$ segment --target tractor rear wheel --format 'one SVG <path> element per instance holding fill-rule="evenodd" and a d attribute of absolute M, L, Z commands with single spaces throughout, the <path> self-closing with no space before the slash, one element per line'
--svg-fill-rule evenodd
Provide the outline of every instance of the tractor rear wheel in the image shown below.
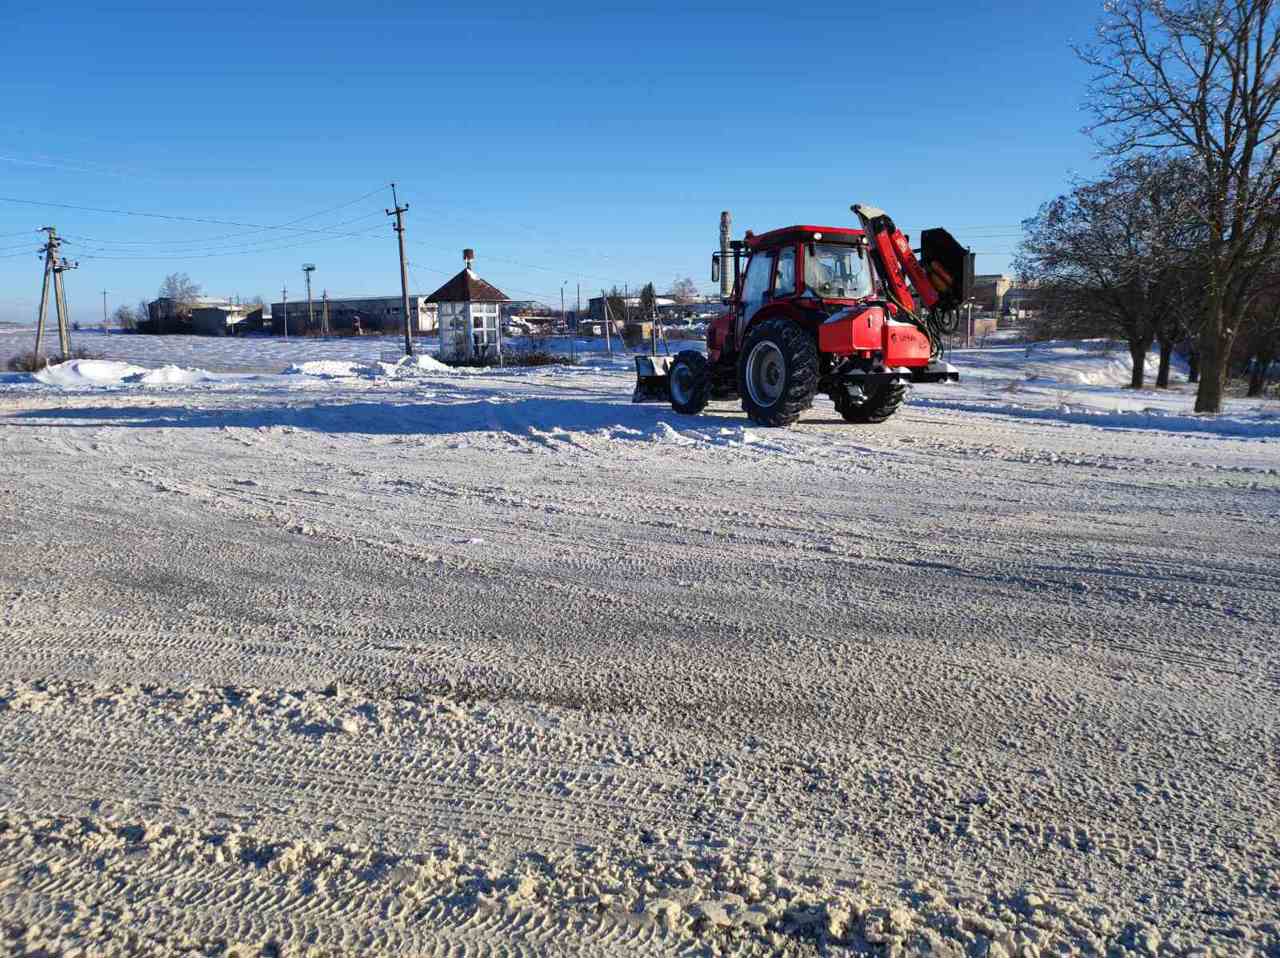
<path fill-rule="evenodd" d="M 698 414 L 704 409 L 710 399 L 711 387 L 711 379 L 706 357 L 698 350 L 686 350 L 677 354 L 670 368 L 669 375 L 671 406 L 676 412 L 688 415 Z"/>
<path fill-rule="evenodd" d="M 762 322 L 748 333 L 741 351 L 738 366 L 738 385 L 743 409 L 754 422 L 768 426 L 789 426 L 795 423 L 803 411 L 810 407 L 817 390 L 819 367 L 817 345 L 813 336 L 791 320 L 779 318 Z"/>
<path fill-rule="evenodd" d="M 890 383 L 860 401 L 854 401 L 846 395 L 835 397 L 835 408 L 846 422 L 861 424 L 879 424 L 891 417 L 904 402 L 909 386 L 901 383 Z"/>

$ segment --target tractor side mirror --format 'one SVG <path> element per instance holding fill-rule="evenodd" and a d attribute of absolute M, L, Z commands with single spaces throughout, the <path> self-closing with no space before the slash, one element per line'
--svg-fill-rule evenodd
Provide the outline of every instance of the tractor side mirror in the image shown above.
<path fill-rule="evenodd" d="M 711 267 L 711 282 L 718 283 L 720 279 L 720 274 L 721 266 L 719 253 L 713 253 Z"/>

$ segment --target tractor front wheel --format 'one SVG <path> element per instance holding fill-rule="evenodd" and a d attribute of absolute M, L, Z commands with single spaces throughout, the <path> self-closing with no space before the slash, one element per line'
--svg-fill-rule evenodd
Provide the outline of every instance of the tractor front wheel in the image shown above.
<path fill-rule="evenodd" d="M 741 350 L 738 368 L 738 385 L 743 409 L 754 422 L 768 426 L 791 426 L 810 407 L 817 390 L 819 365 L 817 345 L 813 336 L 791 320 L 779 318 L 764 321 L 749 332 Z"/>
<path fill-rule="evenodd" d="M 836 409 L 845 421 L 858 424 L 876 424 L 883 423 L 895 413 L 905 400 L 908 388 L 906 384 L 892 383 L 882 387 L 871 395 L 855 402 L 846 395 L 837 395 L 834 399 Z"/>
<path fill-rule="evenodd" d="M 700 352 L 695 350 L 686 350 L 678 353 L 670 368 L 669 374 L 671 406 L 676 412 L 688 415 L 696 415 L 704 409 L 710 399 L 711 387 L 711 379 L 706 357 Z"/>

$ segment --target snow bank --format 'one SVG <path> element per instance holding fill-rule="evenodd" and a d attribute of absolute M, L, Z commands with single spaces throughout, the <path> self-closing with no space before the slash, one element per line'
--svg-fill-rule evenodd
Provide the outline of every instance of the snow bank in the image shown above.
<path fill-rule="evenodd" d="M 1123 344 L 1102 340 L 1072 341 L 1061 340 L 1018 345 L 998 345 L 980 349 L 959 349 L 948 352 L 948 359 L 962 369 L 962 379 L 1003 379 L 1014 378 L 1032 383 L 1052 382 L 1070 386 L 1125 387 L 1131 382 L 1131 362 L 1127 349 Z M 1146 357 L 1145 372 L 1153 380 L 1158 370 L 1158 353 L 1153 350 Z M 1185 379 L 1185 364 L 1179 359 L 1174 360 L 1175 379 Z"/>
<path fill-rule="evenodd" d="M 218 378 L 205 370 L 184 368 L 174 365 L 167 365 L 160 368 L 132 374 L 124 378 L 122 382 L 146 385 L 190 385 L 214 380 Z"/>
<path fill-rule="evenodd" d="M 152 386 L 173 386 L 190 385 L 217 380 L 217 376 L 203 369 L 191 369 L 173 365 L 152 369 L 117 361 L 79 359 L 49 366 L 30 375 L 33 379 L 46 385 L 69 388 L 135 385 Z"/>
<path fill-rule="evenodd" d="M 398 362 L 395 367 L 398 370 L 413 370 L 426 372 L 447 373 L 454 373 L 460 371 L 458 368 L 447 365 L 433 356 L 423 353 L 410 357 L 405 357 Z"/>
<path fill-rule="evenodd" d="M 328 379 L 351 378 L 371 378 L 382 374 L 380 367 L 359 362 L 336 360 L 313 360 L 290 365 L 282 371 L 282 375 L 303 375 Z"/>
<path fill-rule="evenodd" d="M 481 375 L 511 371 L 500 367 L 481 367 L 451 366 L 427 353 L 420 353 L 410 357 L 404 357 L 394 364 L 382 364 L 389 376 L 438 375 Z"/>
<path fill-rule="evenodd" d="M 911 405 L 949 409 L 957 411 L 1003 415 L 1017 418 L 1047 420 L 1068 424 L 1089 425 L 1101 428 L 1150 430 L 1184 433 L 1204 433 L 1221 436 L 1258 439 L 1280 438 L 1280 412 L 1260 407 L 1252 413 L 1205 415 L 1190 413 L 1174 413 L 1155 408 L 1135 410 L 1093 408 L 1080 404 L 1061 403 L 1054 407 L 1041 407 L 996 402 L 970 401 L 913 397 Z"/>
<path fill-rule="evenodd" d="M 394 363 L 381 361 L 367 362 L 329 359 L 305 361 L 291 364 L 283 371 L 282 375 L 302 375 L 327 379 L 362 378 L 369 379 L 386 378 L 390 379 L 418 374 L 448 375 L 482 373 L 488 371 L 480 368 L 462 368 L 449 366 L 429 354 L 423 353 L 408 357 L 404 357 Z"/>
<path fill-rule="evenodd" d="M 34 379 L 44 384 L 66 388 L 93 386 L 117 386 L 129 378 L 147 374 L 151 370 L 123 362 L 83 359 L 77 359 L 46 367 L 32 374 Z"/>

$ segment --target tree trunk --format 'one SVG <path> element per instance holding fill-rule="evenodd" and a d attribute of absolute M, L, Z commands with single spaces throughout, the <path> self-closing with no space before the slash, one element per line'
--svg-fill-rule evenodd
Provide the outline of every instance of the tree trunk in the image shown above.
<path fill-rule="evenodd" d="M 1252 398 L 1260 397 L 1265 389 L 1267 381 L 1267 374 L 1274 359 L 1274 355 L 1261 353 L 1253 356 L 1253 360 L 1250 372 L 1247 395 Z"/>
<path fill-rule="evenodd" d="M 1160 346 L 1159 365 L 1156 383 L 1157 388 L 1168 388 L 1169 384 L 1170 369 L 1173 350 L 1173 345 L 1172 341 L 1161 341 Z"/>
<path fill-rule="evenodd" d="M 1200 382 L 1200 353 L 1198 349 L 1190 349 L 1188 352 L 1188 364 L 1189 368 L 1188 377 L 1188 382 L 1195 384 Z"/>
<path fill-rule="evenodd" d="M 1250 373 L 1248 383 L 1247 396 L 1251 398 L 1261 397 L 1265 383 L 1265 367 L 1255 358 Z"/>
<path fill-rule="evenodd" d="M 1143 387 L 1145 379 L 1145 361 L 1151 345 L 1151 339 L 1143 341 L 1130 340 L 1129 344 L 1132 363 L 1131 388 L 1138 389 Z"/>
<path fill-rule="evenodd" d="M 1227 379 L 1230 348 L 1220 332 L 1220 320 L 1212 330 L 1206 330 L 1202 336 L 1201 375 L 1196 398 L 1195 411 L 1202 413 L 1221 413 L 1224 392 Z"/>

